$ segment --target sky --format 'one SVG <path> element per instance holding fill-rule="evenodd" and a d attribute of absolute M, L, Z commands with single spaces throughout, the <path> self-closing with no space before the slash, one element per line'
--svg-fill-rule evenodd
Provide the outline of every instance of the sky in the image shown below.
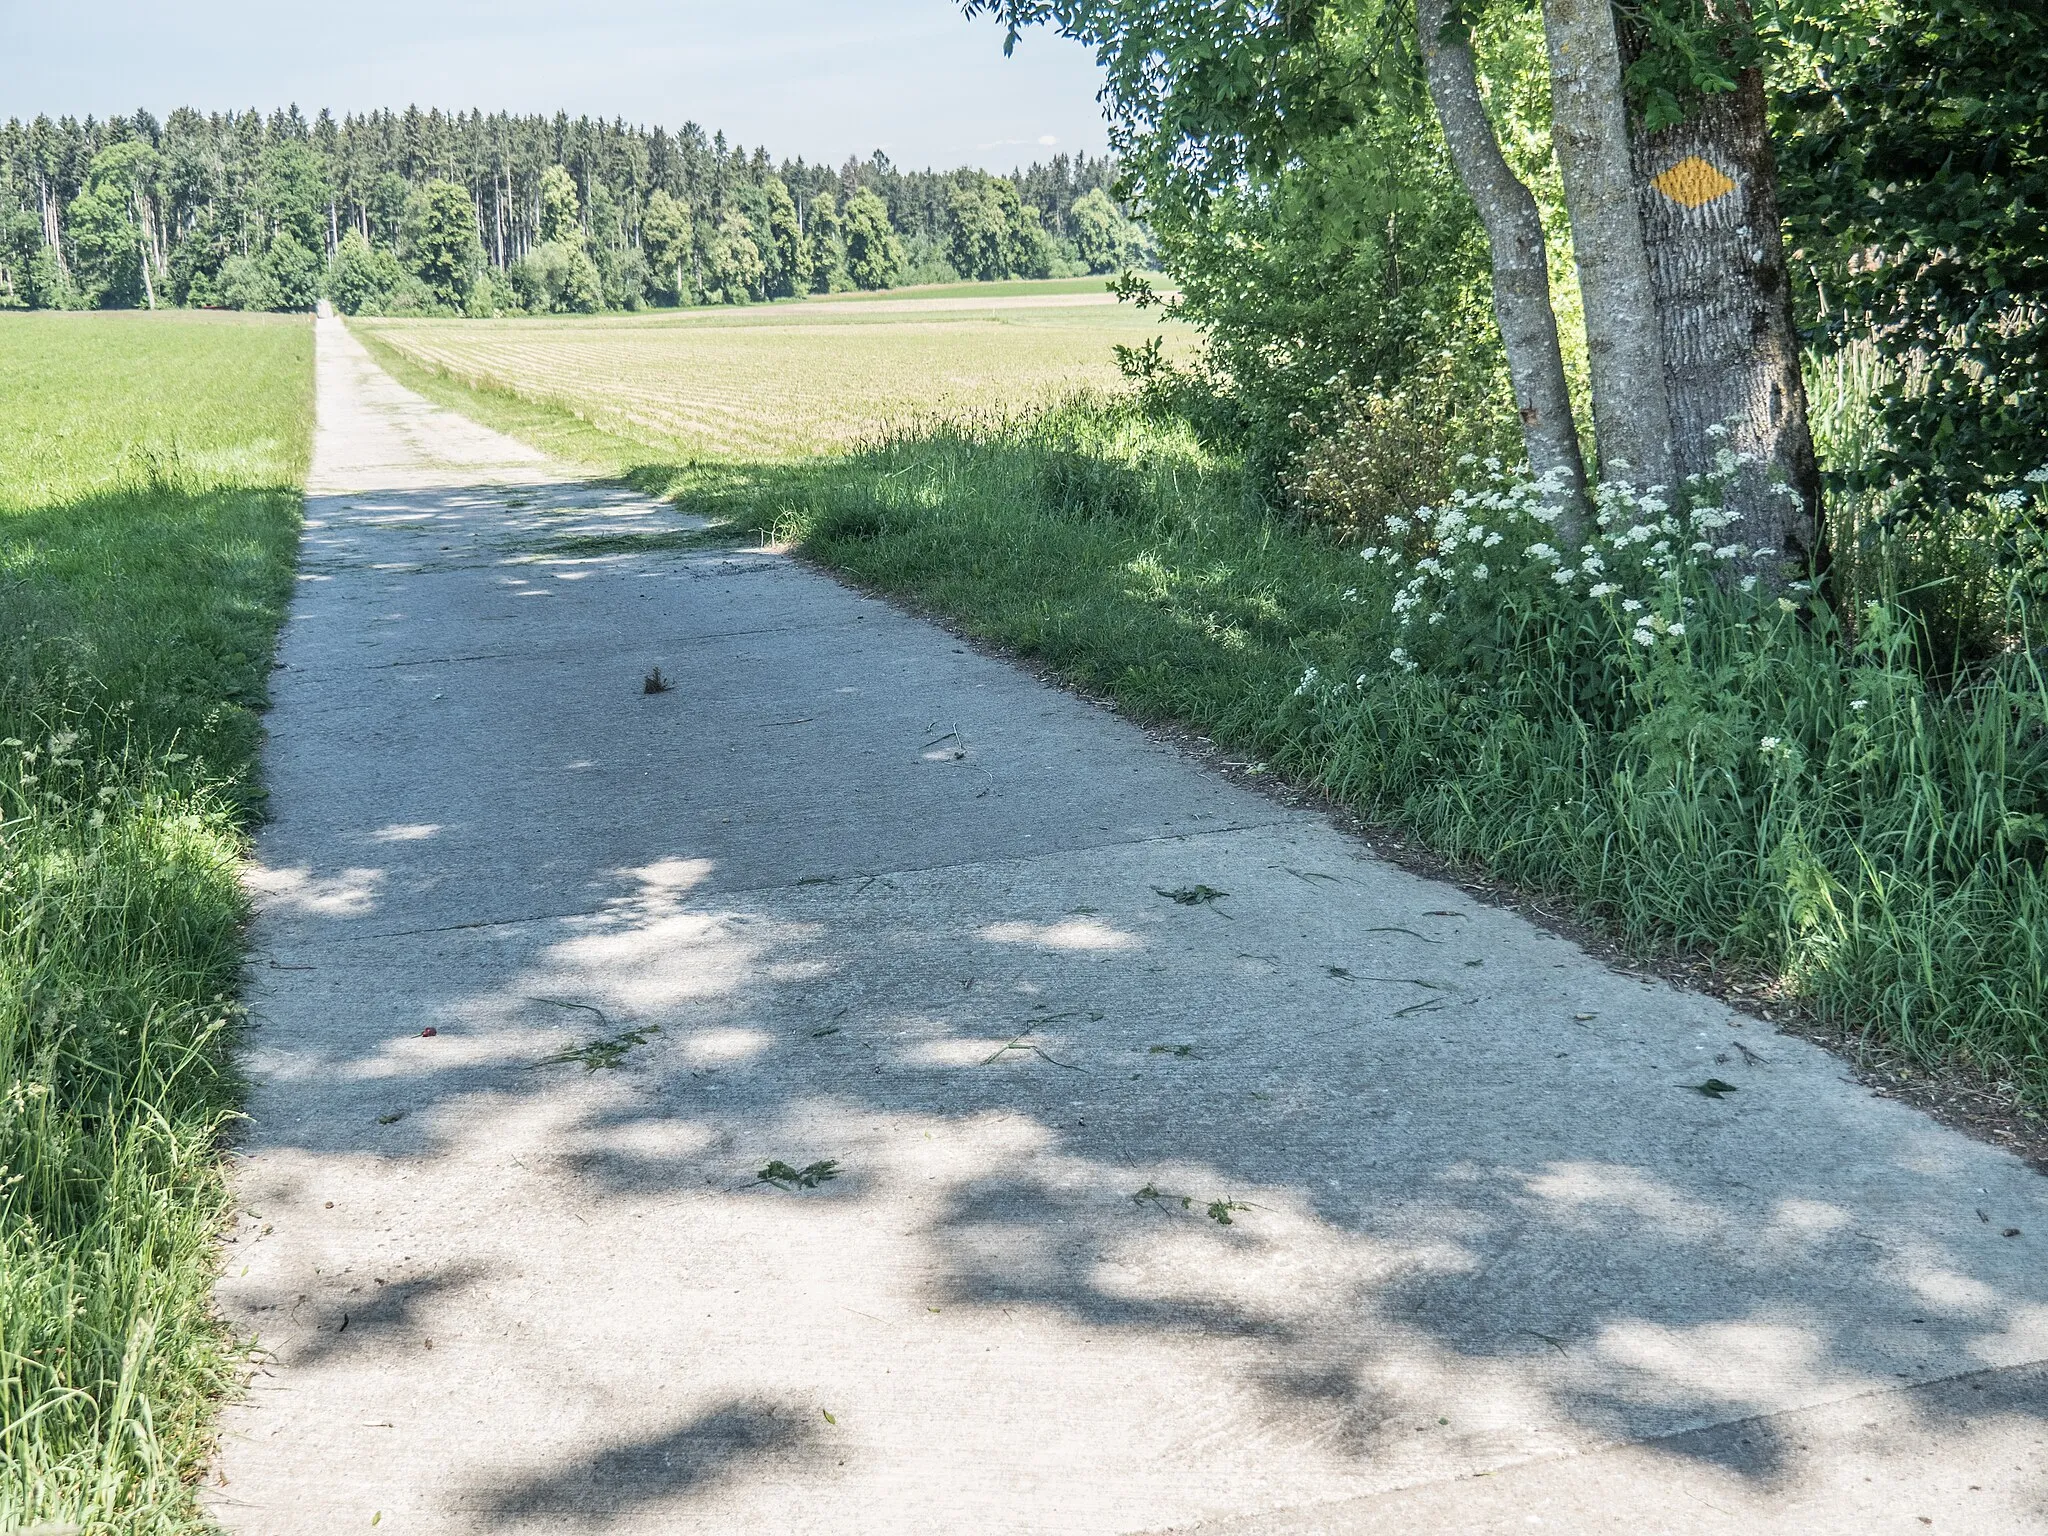
<path fill-rule="evenodd" d="M 407 106 L 581 114 L 675 127 L 688 120 L 777 158 L 837 161 L 881 149 L 903 168 L 1008 167 L 1061 152 L 1103 153 L 1107 133 L 1095 97 L 1101 76 L 1087 48 L 1040 31 L 1026 35 L 1006 60 L 999 26 L 985 18 L 967 22 L 952 0 L 583 0 L 579 5 L 517 0 L 349 0 L 319 5 L 243 0 L 181 5 L 170 0 L 0 0 L 0 118 L 152 111 L 160 118 L 176 106 L 348 111 Z"/>

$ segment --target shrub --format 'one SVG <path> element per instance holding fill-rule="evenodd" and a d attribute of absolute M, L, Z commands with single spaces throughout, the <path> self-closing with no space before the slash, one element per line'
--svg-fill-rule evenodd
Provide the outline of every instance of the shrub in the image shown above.
<path fill-rule="evenodd" d="M 238 254 L 227 258 L 220 269 L 220 298 L 231 309 L 250 311 L 272 310 L 278 307 L 279 297 L 272 275 L 263 261 L 253 256 Z"/>
<path fill-rule="evenodd" d="M 273 238 L 265 259 L 265 267 L 272 288 L 274 308 L 293 311 L 311 309 L 321 292 L 323 277 L 320 256 L 285 230 L 280 230 Z"/>
<path fill-rule="evenodd" d="M 372 245 L 353 228 L 342 236 L 328 271 L 327 296 L 342 314 L 379 313 L 403 286 L 405 275 L 394 252 Z"/>

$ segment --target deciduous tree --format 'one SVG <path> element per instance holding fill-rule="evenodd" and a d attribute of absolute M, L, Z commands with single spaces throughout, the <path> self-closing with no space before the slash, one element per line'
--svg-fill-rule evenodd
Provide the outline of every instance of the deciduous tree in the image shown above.
<path fill-rule="evenodd" d="M 846 245 L 835 198 L 830 191 L 822 191 L 814 195 L 808 211 L 809 216 L 805 233 L 811 277 L 812 291 L 824 293 L 840 291 L 849 286 Z"/>
<path fill-rule="evenodd" d="M 847 272 L 855 288 L 872 290 L 888 287 L 895 281 L 902 265 L 902 248 L 889 219 L 886 205 L 870 190 L 863 188 L 848 199 L 843 216 Z"/>
<path fill-rule="evenodd" d="M 539 190 L 539 235 L 541 242 L 568 245 L 580 245 L 583 237 L 580 215 L 580 205 L 574 178 L 560 164 L 549 164 L 541 174 Z"/>
<path fill-rule="evenodd" d="M 799 220 L 796 205 L 785 183 L 776 177 L 770 177 L 763 183 L 766 205 L 766 229 L 774 267 L 769 280 L 772 291 L 780 295 L 805 294 L 810 288 L 809 252 Z"/>
<path fill-rule="evenodd" d="M 641 234 L 650 268 L 656 277 L 658 288 L 679 303 L 688 301 L 690 294 L 688 270 L 693 234 L 693 225 L 687 205 L 674 198 L 664 189 L 657 188 L 651 196 L 641 222 Z"/>
<path fill-rule="evenodd" d="M 401 256 L 411 272 L 423 282 L 436 303 L 459 310 L 484 259 L 473 204 L 465 189 L 443 179 L 426 182 L 409 200 L 401 240 Z"/>

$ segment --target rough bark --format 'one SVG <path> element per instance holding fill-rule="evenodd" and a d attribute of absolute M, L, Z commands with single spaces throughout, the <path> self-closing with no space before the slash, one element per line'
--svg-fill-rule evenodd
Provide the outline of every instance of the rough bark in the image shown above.
<path fill-rule="evenodd" d="M 1819 475 L 1809 427 L 1779 215 L 1776 180 L 1761 77 L 1754 70 L 1742 75 L 1737 90 L 1700 99 L 1685 122 L 1635 139 L 1634 154 L 1645 240 L 1656 298 L 1678 469 L 1688 475 L 1711 470 L 1719 445 L 1756 456 L 1757 462 L 1739 471 L 1725 503 L 1745 519 L 1729 535 L 1749 547 L 1774 549 L 1795 563 L 1822 568 L 1826 558 Z M 1725 439 L 1708 431 L 1725 425 Z"/>
<path fill-rule="evenodd" d="M 1583 300 L 1596 443 L 1602 480 L 1669 487 L 1674 483 L 1673 433 L 1655 301 L 1632 163 L 1619 43 L 1610 0 L 1543 0 L 1552 85 L 1553 143 L 1565 195 Z"/>
<path fill-rule="evenodd" d="M 1557 472 L 1568 488 L 1566 521 L 1574 520 L 1583 494 L 1585 475 L 1551 303 L 1543 225 L 1534 197 L 1506 163 L 1479 90 L 1470 44 L 1442 39 L 1450 0 L 1418 0 L 1419 43 L 1426 64 L 1429 89 L 1458 176 L 1474 201 L 1491 246 L 1493 297 L 1530 468 L 1538 476 Z M 1575 540 L 1576 527 L 1560 530 Z"/>

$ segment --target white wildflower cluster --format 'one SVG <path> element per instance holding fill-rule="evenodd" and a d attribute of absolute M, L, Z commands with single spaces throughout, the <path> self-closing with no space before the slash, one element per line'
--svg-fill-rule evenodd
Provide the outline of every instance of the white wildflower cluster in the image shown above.
<path fill-rule="evenodd" d="M 1605 603 L 1635 644 L 1646 649 L 1684 636 L 1691 603 L 1685 594 L 1714 568 L 1747 558 L 1771 559 L 1774 550 L 1749 548 L 1730 534 L 1739 518 L 1721 507 L 1728 485 L 1757 458 L 1725 447 L 1727 428 L 1715 428 L 1716 467 L 1687 479 L 1680 511 L 1668 497 L 1668 487 L 1605 483 L 1593 490 L 1590 525 L 1576 549 L 1563 548 L 1556 535 L 1566 506 L 1563 476 L 1532 477 L 1526 470 L 1506 470 L 1497 458 L 1483 460 L 1485 481 L 1478 489 L 1458 489 L 1444 506 L 1419 508 L 1411 518 L 1388 518 L 1385 528 L 1397 540 L 1419 535 L 1428 552 L 1408 562 L 1399 543 L 1365 548 L 1360 557 L 1406 574 L 1390 600 L 1393 613 L 1405 623 L 1438 624 L 1470 588 L 1513 574 L 1512 553 L 1520 555 L 1521 572 L 1542 587 Z M 1744 592 L 1758 584 L 1754 575 L 1741 578 Z"/>
<path fill-rule="evenodd" d="M 2024 473 L 2019 484 L 1999 492 L 1993 499 L 1996 506 L 2002 511 L 2011 512 L 2027 507 L 2038 499 L 2048 499 L 2048 465 L 2043 465 Z"/>

